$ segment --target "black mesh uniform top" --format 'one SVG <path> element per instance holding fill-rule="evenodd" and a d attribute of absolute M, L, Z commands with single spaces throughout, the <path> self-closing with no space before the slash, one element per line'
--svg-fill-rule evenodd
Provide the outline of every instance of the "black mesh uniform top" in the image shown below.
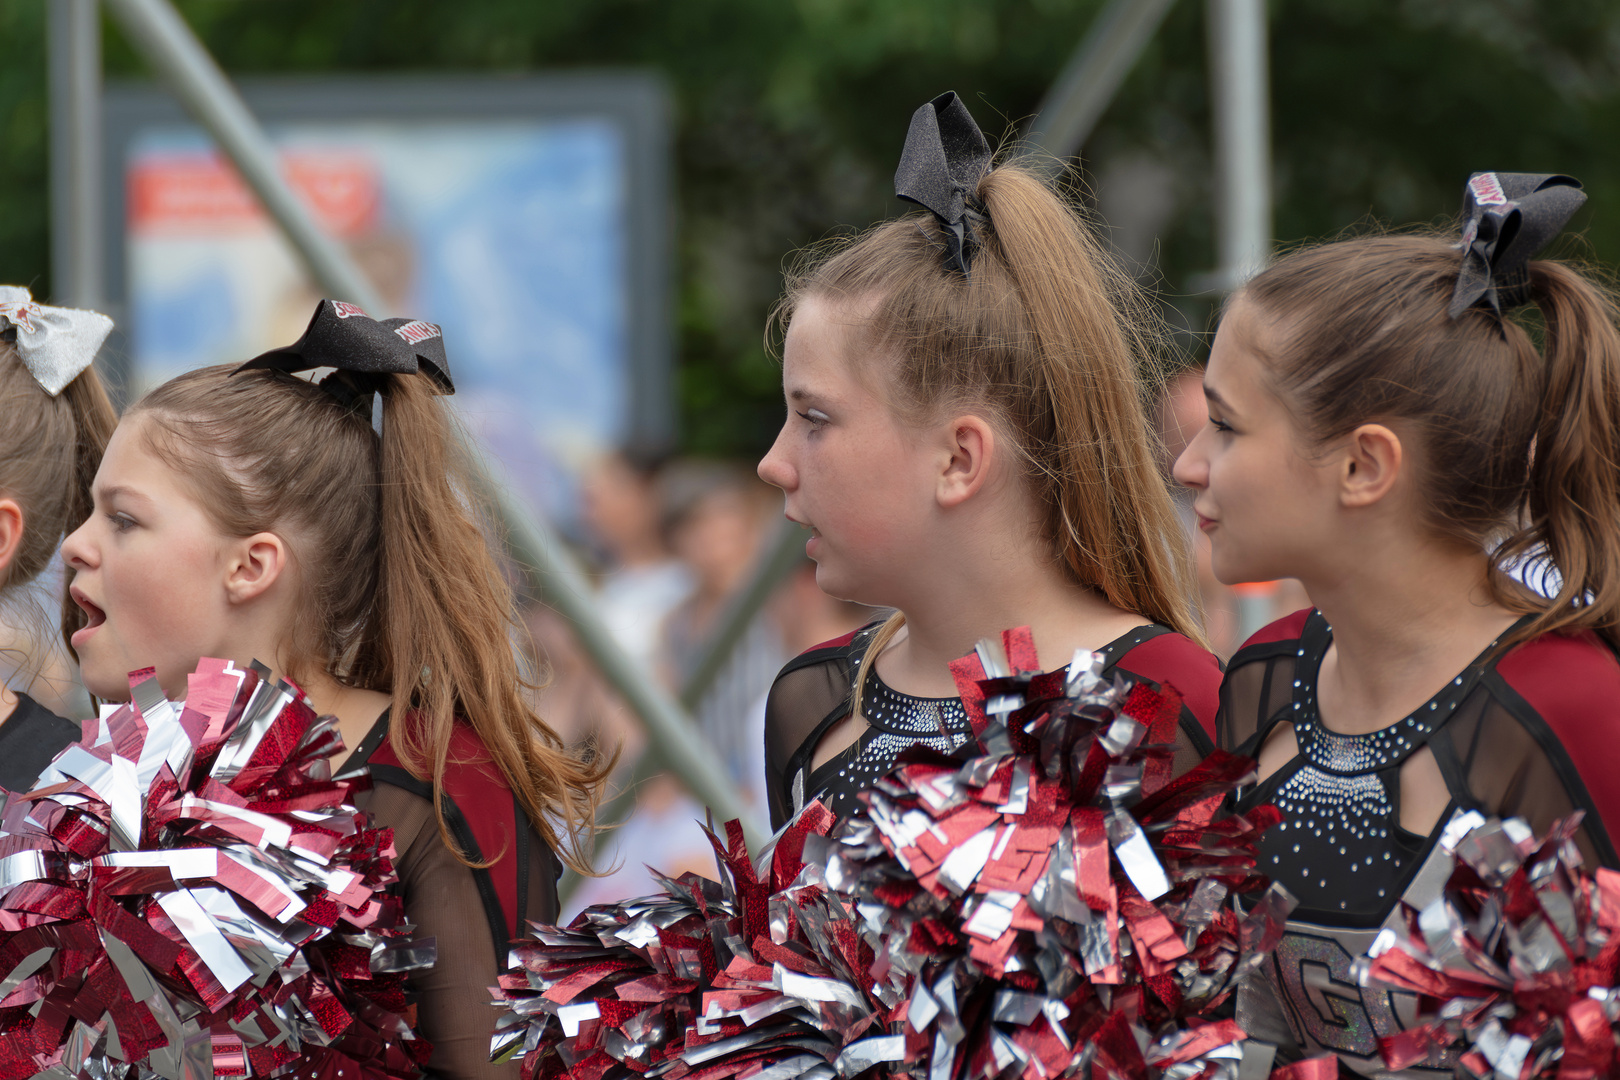
<path fill-rule="evenodd" d="M 1376 1040 L 1409 1026 L 1415 1004 L 1402 995 L 1358 988 L 1350 966 L 1393 917 L 1402 898 L 1420 909 L 1433 899 L 1449 874 L 1451 861 L 1437 845 L 1448 824 L 1468 813 L 1523 817 L 1538 833 L 1578 808 L 1587 814 L 1576 839 L 1590 865 L 1616 866 L 1608 825 L 1620 822 L 1620 794 L 1606 783 L 1620 763 L 1620 667 L 1612 651 L 1593 635 L 1548 635 L 1496 657 L 1490 647 L 1413 712 L 1384 729 L 1360 735 L 1336 734 L 1318 716 L 1314 686 L 1333 632 L 1315 611 L 1298 613 L 1261 631 L 1233 657 L 1221 692 L 1220 745 L 1255 757 L 1268 738 L 1291 733 L 1298 750 L 1290 760 L 1240 797 L 1240 810 L 1275 803 L 1284 817 L 1260 842 L 1258 870 L 1283 883 L 1299 900 L 1286 936 L 1263 975 L 1240 994 L 1239 1019 L 1251 1035 L 1278 1043 L 1287 1059 L 1331 1050 L 1358 1071 L 1384 1073 Z M 1403 817 L 1403 800 L 1443 782 L 1448 802 L 1436 823 Z"/>
<path fill-rule="evenodd" d="M 78 722 L 65 719 L 41 705 L 25 694 L 17 693 L 18 705 L 0 726 L 0 787 L 15 793 L 25 793 L 33 789 L 40 773 L 66 747 L 80 740 L 82 728 Z"/>
<path fill-rule="evenodd" d="M 816 747 L 829 729 L 849 715 L 854 679 L 879 624 L 873 624 L 817 647 L 790 661 L 777 676 L 767 700 L 765 734 L 766 784 L 773 829 L 780 829 L 801 807 L 818 798 L 840 817 L 854 808 L 856 796 L 889 770 L 902 750 L 919 743 L 946 753 L 963 745 L 971 734 L 965 709 L 958 698 L 917 698 L 896 691 L 870 672 L 863 705 L 867 727 L 853 744 L 812 771 L 811 762 Z M 1202 758 L 1213 745 L 1213 723 L 1220 677 L 1220 664 L 1211 653 L 1164 626 L 1146 625 L 1127 632 L 1100 650 L 1109 671 L 1158 685 L 1169 683 L 1184 696 L 1175 768 L 1178 773 Z"/>
<path fill-rule="evenodd" d="M 368 768 L 373 784 L 355 800 L 379 826 L 393 829 L 399 892 L 416 938 L 437 938 L 437 961 L 431 968 L 412 973 L 409 984 L 416 998 L 416 1030 L 434 1046 L 424 1075 L 462 1080 L 518 1080 L 520 1063 L 491 1064 L 487 1056 L 493 1025 L 488 989 L 506 969 L 510 942 L 527 936 L 529 921 L 554 922 L 558 915 L 557 880 L 561 866 L 523 810 L 469 724 L 455 724 L 440 796 L 453 842 L 473 861 L 487 866 L 467 866 L 443 840 L 435 810 L 433 785 L 410 774 L 394 754 L 386 710 L 363 741 L 341 767 L 340 774 Z"/>

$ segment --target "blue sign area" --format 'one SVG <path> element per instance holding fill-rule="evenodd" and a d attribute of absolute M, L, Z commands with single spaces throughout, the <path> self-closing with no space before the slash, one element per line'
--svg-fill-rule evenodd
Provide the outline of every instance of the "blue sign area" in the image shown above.
<path fill-rule="evenodd" d="M 577 463 L 624 438 L 632 413 L 627 157 L 624 133 L 608 119 L 291 123 L 272 128 L 290 182 L 341 240 L 396 313 L 440 323 L 458 388 L 455 403 L 522 493 L 564 527 L 575 513 L 570 477 Z M 126 252 L 134 376 L 143 389 L 192 367 L 242 360 L 297 338 L 319 298 L 286 244 L 195 128 L 165 125 L 137 132 L 125 161 L 129 187 Z"/>

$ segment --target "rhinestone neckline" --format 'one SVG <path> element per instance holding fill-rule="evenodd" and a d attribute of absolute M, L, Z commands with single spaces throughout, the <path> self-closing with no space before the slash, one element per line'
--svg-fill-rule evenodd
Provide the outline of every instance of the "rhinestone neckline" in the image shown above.
<path fill-rule="evenodd" d="M 1315 769 L 1334 776 L 1355 776 L 1396 766 L 1427 743 L 1429 736 L 1455 712 L 1472 688 L 1484 666 L 1478 659 L 1409 715 L 1381 729 L 1363 734 L 1344 734 L 1328 730 L 1320 718 L 1315 692 L 1321 665 L 1332 639 L 1332 627 L 1323 621 L 1321 643 L 1313 657 L 1307 657 L 1307 648 L 1298 649 L 1291 712 L 1300 755 Z M 1308 681 L 1299 667 L 1313 662 L 1315 670 Z M 1487 655 L 1498 643 L 1493 640 L 1480 655 Z M 1312 619 L 1321 619 L 1320 613 L 1313 613 Z"/>

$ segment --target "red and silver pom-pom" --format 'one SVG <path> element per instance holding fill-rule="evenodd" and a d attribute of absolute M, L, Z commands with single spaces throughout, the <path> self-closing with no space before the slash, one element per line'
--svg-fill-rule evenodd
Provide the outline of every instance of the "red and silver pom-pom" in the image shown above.
<path fill-rule="evenodd" d="M 385 890 L 394 880 L 392 834 L 372 827 L 352 802 L 356 780 L 332 780 L 327 758 L 343 748 L 331 717 L 317 717 L 297 688 L 218 660 L 204 660 L 190 679 L 185 703 L 169 703 L 148 670 L 131 676 L 132 701 L 86 724 L 84 738 L 58 755 L 32 792 L 7 798 L 0 837 L 0 1078 L 42 1075 L 63 1078 L 162 1077 L 183 1080 L 220 1076 L 413 1077 L 431 1048 L 411 1035 L 403 986 L 406 970 L 432 961 L 432 942 L 410 942 L 400 902 Z"/>
<path fill-rule="evenodd" d="M 1443 832 L 1441 843 L 1454 857 L 1454 870 L 1440 896 L 1421 911 L 1402 904 L 1400 924 L 1381 933 L 1363 964 L 1363 978 L 1370 984 L 1418 995 L 1420 1024 L 1380 1042 L 1383 1056 L 1392 1069 L 1423 1067 L 1454 1069 L 1461 1076 L 1584 1080 L 1620 1072 L 1620 873 L 1604 868 L 1588 873 L 1573 838 L 1581 821 L 1578 814 L 1555 824 L 1541 840 L 1522 819 L 1489 820 L 1468 811 Z"/>
<path fill-rule="evenodd" d="M 1181 777 L 1171 777 L 1171 754 L 1182 702 L 1175 690 L 1103 679 L 1100 657 L 1079 653 L 1065 671 L 1040 675 L 1028 632 L 1008 632 L 1001 643 L 982 642 L 976 662 L 959 662 L 958 683 L 979 733 L 979 756 L 967 763 L 916 751 L 869 793 L 869 811 L 806 850 L 806 874 L 853 898 L 882 955 L 872 974 L 892 1004 L 891 1027 L 907 1041 L 888 1071 L 942 1078 L 1048 1077 L 1090 1072 L 1121 1077 L 1235 1075 L 1242 1052 L 1236 1024 L 1204 1022 L 1279 939 L 1292 900 L 1278 888 L 1266 893 L 1241 920 L 1227 898 L 1265 888 L 1254 872 L 1253 842 L 1277 817 L 1270 807 L 1245 817 L 1219 814 L 1224 796 L 1252 775 L 1252 761 L 1218 752 Z"/>
<path fill-rule="evenodd" d="M 1032 641 L 1026 631 L 1010 632 L 954 667 L 976 734 L 970 757 L 908 750 L 852 817 L 835 828 L 830 812 L 812 803 L 754 864 L 733 827 L 720 851 L 722 883 L 683 877 L 659 897 L 591 908 L 565 930 L 544 927 L 511 957 L 518 972 L 503 978 L 493 1055 L 523 1057 L 526 1075 L 617 1079 L 635 1074 L 691 1080 L 850 1076 L 865 1073 L 952 1078 L 1104 1074 L 1141 1080 L 1237 1077 L 1243 1051 L 1237 1025 L 1205 1019 L 1278 941 L 1292 901 L 1280 890 L 1267 891 L 1242 919 L 1227 900 L 1232 891 L 1265 889 L 1254 873 L 1253 841 L 1277 816 L 1269 808 L 1244 817 L 1219 815 L 1222 799 L 1253 772 L 1248 760 L 1218 753 L 1182 778 L 1171 777 L 1171 746 L 1181 707 L 1177 693 L 1102 679 L 1100 659 L 1081 652 L 1067 670 L 1038 676 Z"/>

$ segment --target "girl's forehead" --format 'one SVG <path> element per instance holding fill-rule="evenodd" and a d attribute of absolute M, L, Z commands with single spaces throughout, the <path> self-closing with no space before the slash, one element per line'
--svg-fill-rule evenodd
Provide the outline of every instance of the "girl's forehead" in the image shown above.
<path fill-rule="evenodd" d="M 95 489 L 104 500 L 115 497 L 132 498 L 171 506 L 181 501 L 201 507 L 201 501 L 174 465 L 155 450 L 151 441 L 153 433 L 143 413 L 128 415 L 118 424 L 109 442 L 95 481 Z"/>
<path fill-rule="evenodd" d="M 891 393 L 889 378 L 898 360 L 873 343 L 858 315 L 850 313 L 848 304 L 811 298 L 795 312 L 784 345 L 784 388 L 791 398 L 797 389 L 825 396 L 864 396 L 886 401 Z"/>

